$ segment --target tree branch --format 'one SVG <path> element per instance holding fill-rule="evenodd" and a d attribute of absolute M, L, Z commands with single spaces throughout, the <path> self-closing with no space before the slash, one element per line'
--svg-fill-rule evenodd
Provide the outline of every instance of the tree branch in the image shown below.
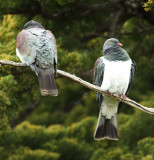
<path fill-rule="evenodd" d="M 111 24 L 113 25 L 110 25 L 109 37 L 115 37 L 116 31 L 117 26 L 122 14 L 123 14 L 123 9 L 118 10 L 120 11 L 116 11 L 116 12 L 113 16 Z"/>
<path fill-rule="evenodd" d="M 79 8 L 83 8 L 85 11 L 80 14 L 82 16 L 86 16 L 95 11 L 99 10 L 103 10 L 103 11 L 107 10 L 107 11 L 111 10 L 116 9 L 119 7 L 119 2 L 115 1 L 116 2 L 110 1 L 109 2 L 101 3 L 99 3 L 91 5 L 86 4 L 82 3 L 80 3 L 76 2 L 76 4 Z"/>
<path fill-rule="evenodd" d="M 27 67 L 25 66 L 29 67 L 24 63 L 20 63 L 6 60 L 0 60 L 0 64 L 3 65 L 7 65 L 19 67 Z"/>
<path fill-rule="evenodd" d="M 37 108 L 40 104 L 42 100 L 42 96 L 38 101 L 36 101 L 29 105 L 23 110 L 25 111 L 23 111 L 19 114 L 18 118 L 13 120 L 13 121 L 10 122 L 12 128 L 14 128 L 20 123 L 25 120 L 30 113 L 32 113 L 33 110 Z"/>
<path fill-rule="evenodd" d="M 136 32 L 124 32 L 124 33 L 119 33 L 119 34 L 117 33 L 117 35 L 121 35 L 122 37 L 123 35 L 128 35 L 129 36 L 129 35 L 137 35 L 137 34 L 143 34 L 147 32 L 149 32 L 151 34 L 151 31 L 154 31 L 154 26 L 150 26 L 151 27 L 145 28 L 145 29 L 142 29 Z M 150 32 L 149 31 L 150 31 Z"/>
<path fill-rule="evenodd" d="M 90 89 L 101 93 L 105 95 L 110 96 L 108 93 L 104 92 L 101 88 L 90 83 L 85 81 L 78 77 L 69 73 L 65 72 L 61 70 L 57 70 L 57 74 L 61 76 L 65 77 L 74 81 Z M 126 97 L 125 101 L 123 98 L 122 98 L 116 95 L 112 95 L 112 97 L 116 98 L 118 100 L 123 102 L 124 103 L 128 104 L 130 106 L 140 110 L 146 113 L 154 115 L 154 108 L 150 108 L 143 106 L 140 104 Z M 0 60 L 0 64 L 5 65 L 15 66 L 18 67 L 26 67 L 27 65 L 23 63 L 18 63 L 10 61 L 4 60 Z"/>
<path fill-rule="evenodd" d="M 107 31 L 108 31 L 109 25 L 110 27 L 110 21 L 109 23 L 101 28 L 98 29 L 94 32 L 84 36 L 80 38 L 80 42 L 88 41 L 94 38 L 98 37 L 102 37 L 109 38 L 108 36 L 104 36 L 103 33 Z"/>

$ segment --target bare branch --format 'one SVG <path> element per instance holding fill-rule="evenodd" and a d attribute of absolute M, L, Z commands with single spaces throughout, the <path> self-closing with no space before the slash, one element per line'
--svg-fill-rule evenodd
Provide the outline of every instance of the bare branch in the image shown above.
<path fill-rule="evenodd" d="M 74 81 L 90 89 L 101 93 L 105 95 L 110 96 L 108 93 L 104 92 L 101 88 L 90 83 L 86 81 L 85 81 L 78 77 L 69 73 L 65 72 L 61 70 L 57 70 L 57 74 L 61 76 L 65 77 Z M 112 95 L 112 97 L 116 98 L 116 99 L 125 103 L 128 104 L 128 105 L 140 110 L 146 113 L 154 115 L 154 108 L 150 108 L 143 106 L 140 104 L 126 97 L 125 101 L 123 98 L 122 98 L 116 95 Z M 10 61 L 2 60 L 0 60 L 0 64 L 5 65 L 9 65 L 19 67 L 24 67 L 27 65 L 23 63 L 18 63 Z"/>
<path fill-rule="evenodd" d="M 110 21 L 109 23 L 101 28 L 97 29 L 95 32 L 91 33 L 90 32 L 87 36 L 86 34 L 85 36 L 80 38 L 80 42 L 88 41 L 94 38 L 98 37 L 102 37 L 109 38 L 108 36 L 104 36 L 103 33 L 107 31 L 108 31 L 109 25 L 110 27 Z"/>
<path fill-rule="evenodd" d="M 114 1 L 116 2 L 110 1 L 109 2 L 103 3 L 99 3 L 91 5 L 80 3 L 76 3 L 77 6 L 81 8 L 83 8 L 86 10 L 84 12 L 80 14 L 82 16 L 86 16 L 95 11 L 100 10 L 104 10 L 102 11 L 109 10 L 107 11 L 111 10 L 116 9 L 119 7 L 119 2 Z"/>
<path fill-rule="evenodd" d="M 150 27 L 140 30 L 136 32 L 124 32 L 124 33 L 119 33 L 118 35 L 122 35 L 123 36 L 123 35 L 128 35 L 129 36 L 130 35 L 144 34 L 144 33 L 149 32 L 151 34 L 151 31 L 154 31 L 154 26 L 150 26 Z M 150 32 L 149 31 L 150 31 Z"/>
<path fill-rule="evenodd" d="M 7 65 L 19 67 L 26 67 L 27 65 L 23 63 L 19 63 L 11 61 L 5 60 L 0 60 L 0 64 L 5 65 Z"/>
<path fill-rule="evenodd" d="M 120 10 L 116 12 L 113 16 L 111 24 L 113 25 L 110 25 L 110 28 L 109 37 L 114 37 L 116 33 L 116 30 L 117 26 L 122 14 L 123 14 L 123 9 L 120 9 Z"/>
<path fill-rule="evenodd" d="M 40 104 L 42 100 L 42 96 L 38 101 L 36 101 L 29 105 L 23 110 L 25 111 L 23 111 L 19 114 L 18 118 L 13 120 L 13 121 L 10 122 L 12 128 L 14 128 L 20 123 L 25 120 L 30 113 L 32 113 L 33 110 L 37 108 Z"/>

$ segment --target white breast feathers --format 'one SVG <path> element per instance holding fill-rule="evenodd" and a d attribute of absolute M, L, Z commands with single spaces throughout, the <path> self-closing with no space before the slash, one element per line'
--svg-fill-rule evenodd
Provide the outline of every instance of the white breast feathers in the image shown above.
<path fill-rule="evenodd" d="M 108 91 L 107 90 L 112 93 L 120 95 L 125 94 L 128 87 L 129 82 L 130 78 L 130 73 L 132 61 L 131 60 L 125 61 L 109 61 L 103 58 L 103 61 L 105 65 L 104 75 L 103 82 L 101 86 L 101 87 L 104 91 Z"/>

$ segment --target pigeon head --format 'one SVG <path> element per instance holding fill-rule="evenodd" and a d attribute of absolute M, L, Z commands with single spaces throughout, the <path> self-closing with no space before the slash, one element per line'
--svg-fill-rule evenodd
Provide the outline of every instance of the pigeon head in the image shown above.
<path fill-rule="evenodd" d="M 119 43 L 118 39 L 113 38 L 109 38 L 111 39 L 106 40 L 103 46 L 103 52 L 108 49 L 114 47 L 122 47 L 122 45 L 123 44 Z"/>
<path fill-rule="evenodd" d="M 33 20 L 30 21 L 29 21 L 24 25 L 24 29 L 36 28 L 40 28 L 44 29 L 44 28 L 40 23 Z"/>

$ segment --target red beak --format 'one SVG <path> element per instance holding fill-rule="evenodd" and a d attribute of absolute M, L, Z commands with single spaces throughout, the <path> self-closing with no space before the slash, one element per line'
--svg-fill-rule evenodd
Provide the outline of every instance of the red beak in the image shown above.
<path fill-rule="evenodd" d="M 120 47 L 124 46 L 120 43 L 117 43 L 117 45 L 119 45 Z"/>

